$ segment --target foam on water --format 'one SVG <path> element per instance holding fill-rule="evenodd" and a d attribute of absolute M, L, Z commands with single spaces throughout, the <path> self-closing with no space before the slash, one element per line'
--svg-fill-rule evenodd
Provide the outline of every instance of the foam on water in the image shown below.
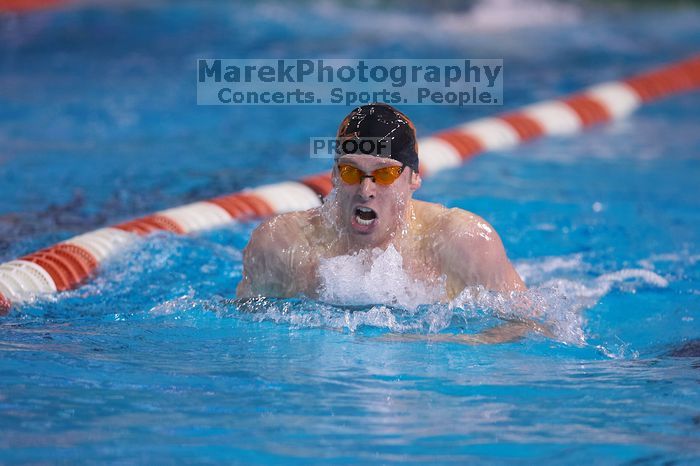
<path fill-rule="evenodd" d="M 541 462 L 566 456 L 573 464 L 601 456 L 620 463 L 697 463 L 698 359 L 700 277 L 698 195 L 698 92 L 645 106 L 627 120 L 564 139 L 547 139 L 471 160 L 468 166 L 442 172 L 422 185 L 422 199 L 479 213 L 495 226 L 531 292 L 507 297 L 471 289 L 453 303 L 427 304 L 398 295 L 404 305 L 341 306 L 310 299 L 260 300 L 245 305 L 232 299 L 241 276 L 241 254 L 255 224 L 183 237 L 164 234 L 147 237 L 106 263 L 86 287 L 18 307 L 1 324 L 3 463 L 81 461 L 132 463 L 180 461 L 266 463 L 331 461 L 398 463 L 410 459 L 426 463 L 507 462 L 518 456 Z M 374 2 L 369 15 L 345 0 L 299 7 L 298 3 L 138 0 L 89 2 L 90 8 L 61 8 L 2 17 L 0 39 L 3 56 L 1 123 L 0 252 L 6 261 L 80 233 L 173 206 L 327 170 L 330 163 L 308 158 L 308 135 L 331 134 L 342 111 L 325 106 L 233 109 L 193 107 L 192 70 L 196 57 L 468 57 L 503 58 L 509 68 L 507 97 L 504 108 L 419 106 L 411 110 L 421 136 L 533 102 L 557 97 L 693 55 L 698 50 L 698 8 L 630 5 L 607 6 L 543 0 L 558 10 L 579 9 L 574 28 L 556 11 L 539 27 L 541 12 L 513 0 L 511 11 L 481 13 L 477 0 L 444 15 L 446 2 Z M 534 334 L 513 345 L 462 347 L 434 335 L 471 335 L 520 314 L 551 326 L 554 339 Z M 384 342 L 386 333 L 415 338 L 416 344 Z M 82 203 L 72 203 L 74 189 L 85 193 Z"/>
<path fill-rule="evenodd" d="M 20 308 L 27 316 L 61 316 L 50 302 L 73 301 L 81 305 L 69 315 L 100 316 L 108 320 L 167 318 L 199 319 L 204 314 L 228 318 L 273 322 L 300 328 L 321 328 L 352 332 L 373 332 L 421 335 L 474 333 L 511 321 L 536 323 L 550 337 L 563 344 L 585 346 L 590 338 L 586 333 L 586 312 L 611 292 L 632 293 L 651 288 L 667 288 L 670 280 L 682 276 L 682 271 L 665 278 L 654 271 L 656 263 L 675 262 L 694 263 L 698 256 L 690 253 L 655 254 L 637 261 L 640 268 L 620 268 L 616 270 L 600 270 L 595 256 L 582 253 L 517 261 L 515 267 L 530 288 L 525 292 L 502 294 L 476 288 L 468 288 L 449 302 L 445 302 L 445 282 L 425 283 L 407 274 L 401 254 L 393 246 L 323 259 L 319 266 L 320 282 L 319 299 L 258 299 L 243 303 L 231 299 L 241 271 L 241 252 L 231 245 L 231 238 L 245 237 L 252 226 L 247 225 L 242 232 L 237 225 L 194 237 L 180 237 L 167 234 L 157 234 L 139 241 L 106 264 L 97 278 L 78 290 L 41 298 Z M 613 358 L 628 353 L 607 344 L 599 351 Z"/>
<path fill-rule="evenodd" d="M 420 335 L 473 333 L 511 321 L 536 323 L 550 337 L 564 345 L 587 346 L 585 311 L 595 305 L 610 292 L 634 293 L 647 288 L 666 288 L 670 282 L 650 269 L 625 268 L 595 275 L 582 254 L 550 257 L 517 262 L 516 267 L 530 287 L 528 291 L 508 294 L 492 292 L 479 288 L 468 288 L 450 302 L 439 302 L 444 295 L 444 283 L 432 286 L 410 277 L 403 268 L 403 258 L 392 245 L 385 250 L 377 249 L 323 260 L 320 265 L 321 287 L 319 301 L 305 298 L 287 299 L 258 298 L 244 302 L 196 292 L 193 286 L 183 286 L 175 297 L 163 300 L 152 306 L 147 314 L 136 318 L 171 316 L 196 318 L 202 312 L 213 313 L 221 318 L 232 318 L 283 324 L 296 328 L 320 328 L 351 332 L 363 331 Z M 165 256 L 182 254 L 177 248 L 154 253 L 154 261 L 142 261 L 150 241 L 162 245 L 163 238 L 157 237 L 146 241 L 142 248 L 129 253 L 148 268 L 165 266 L 169 261 Z M 595 348 L 610 358 L 625 356 L 624 342 L 608 344 Z M 140 280 L 131 273 L 128 286 L 137 287 Z M 109 287 L 112 292 L 114 286 L 103 283 L 96 288 Z M 121 271 L 123 264 L 115 268 Z"/>
<path fill-rule="evenodd" d="M 439 14 L 436 19 L 444 27 L 441 29 L 456 33 L 464 33 L 470 31 L 507 31 L 515 28 L 532 27 L 554 24 L 572 24 L 578 21 L 581 13 L 575 6 L 561 3 L 539 0 L 484 0 L 479 2 L 471 9 L 462 13 Z"/>

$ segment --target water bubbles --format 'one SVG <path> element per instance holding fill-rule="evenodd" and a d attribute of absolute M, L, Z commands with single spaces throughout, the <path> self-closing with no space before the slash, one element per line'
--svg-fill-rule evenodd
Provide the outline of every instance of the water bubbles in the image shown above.
<path fill-rule="evenodd" d="M 537 259 L 516 264 L 518 269 L 531 286 L 529 290 L 507 293 L 492 292 L 481 287 L 469 287 L 449 302 L 445 300 L 445 283 L 424 283 L 407 274 L 401 254 L 391 244 L 386 250 L 376 249 L 322 260 L 320 266 L 322 281 L 319 300 L 306 299 L 280 300 L 262 298 L 237 309 L 246 311 L 241 315 L 256 321 L 271 321 L 299 328 L 323 328 L 346 332 L 376 331 L 415 341 L 431 340 L 472 344 L 483 340 L 469 337 L 489 328 L 507 325 L 521 325 L 534 332 L 566 345 L 587 346 L 585 311 L 597 304 L 602 297 L 614 290 L 624 293 L 633 293 L 644 288 L 665 288 L 669 281 L 648 269 L 623 269 L 597 275 L 591 272 L 592 267 L 581 254 Z M 608 358 L 634 358 L 638 353 L 626 343 L 618 339 L 611 342 L 592 341 L 591 348 Z"/>
<path fill-rule="evenodd" d="M 368 305 L 381 303 L 414 310 L 419 304 L 434 303 L 439 301 L 446 295 L 444 279 L 437 283 L 427 284 L 410 276 L 403 267 L 403 257 L 392 244 L 383 251 L 378 247 L 370 251 L 364 250 L 351 254 L 322 259 L 319 264 L 319 274 L 321 282 L 320 299 L 327 302 L 357 305 Z"/>
<path fill-rule="evenodd" d="M 171 315 L 180 312 L 182 312 L 193 309 L 200 303 L 194 299 L 195 295 L 195 290 L 190 287 L 187 294 L 182 295 L 176 298 L 170 299 L 160 303 L 150 309 L 149 314 L 156 316 Z"/>

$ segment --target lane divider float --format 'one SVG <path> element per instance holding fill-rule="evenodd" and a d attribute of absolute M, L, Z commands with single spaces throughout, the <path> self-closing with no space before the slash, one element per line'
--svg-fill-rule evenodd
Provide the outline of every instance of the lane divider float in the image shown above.
<path fill-rule="evenodd" d="M 80 235 L 23 257 L 0 265 L 0 314 L 8 312 L 12 304 L 28 302 L 39 296 L 76 288 L 95 273 L 100 264 L 139 237 L 157 231 L 167 231 L 177 234 L 185 234 L 221 226 L 235 220 L 240 221 L 317 207 L 332 188 L 331 173 L 322 173 L 298 180 L 267 185 L 170 209 Z M 643 104 L 672 94 L 700 89 L 700 55 L 620 81 L 600 84 L 560 99 L 536 103 L 514 111 L 473 121 L 419 140 L 420 170 L 423 177 L 460 165 L 479 153 L 507 149 L 529 140 L 547 135 L 563 136 L 577 133 L 590 126 L 625 117 Z"/>
<path fill-rule="evenodd" d="M 5 13 L 23 13 L 38 10 L 42 10 L 57 7 L 63 5 L 68 0 L 0 0 L 0 14 Z"/>

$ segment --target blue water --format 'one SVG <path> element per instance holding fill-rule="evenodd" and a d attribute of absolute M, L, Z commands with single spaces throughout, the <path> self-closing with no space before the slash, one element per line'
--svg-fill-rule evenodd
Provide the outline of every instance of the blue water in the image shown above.
<path fill-rule="evenodd" d="M 471 333 L 500 322 L 491 302 L 470 302 L 405 310 L 378 307 L 357 311 L 298 300 L 262 302 L 253 313 L 242 312 L 230 299 L 241 274 L 241 251 L 256 224 L 240 224 L 183 238 L 156 233 L 104 264 L 99 276 L 83 288 L 22 306 L 0 321 L 0 463 L 108 462 L 123 463 L 415 463 L 520 462 L 688 464 L 700 461 L 700 157 L 700 95 L 693 92 L 646 106 L 628 119 L 570 138 L 540 140 L 506 152 L 482 155 L 463 167 L 428 178 L 416 197 L 476 212 L 495 226 L 518 270 L 547 311 L 544 320 L 556 330 L 554 339 L 533 335 L 515 343 L 476 347 L 451 343 L 384 341 L 384 333 Z M 636 9 L 533 1 L 481 3 L 467 7 L 383 6 L 351 7 L 342 2 L 231 5 L 225 2 L 112 2 L 91 7 L 85 3 L 21 15 L 0 15 L 0 261 L 9 260 L 74 235 L 168 207 L 328 169 L 327 161 L 308 158 L 308 137 L 332 133 L 347 109 L 340 107 L 196 107 L 194 62 L 201 57 L 504 58 L 504 107 L 406 107 L 421 135 L 687 57 L 700 50 L 700 11 L 688 7 Z"/>

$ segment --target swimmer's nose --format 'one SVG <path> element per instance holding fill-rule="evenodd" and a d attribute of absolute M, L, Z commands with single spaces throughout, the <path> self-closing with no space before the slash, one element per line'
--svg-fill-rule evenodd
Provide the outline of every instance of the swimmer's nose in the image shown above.
<path fill-rule="evenodd" d="M 364 200 L 371 199 L 375 197 L 376 189 L 376 184 L 371 177 L 365 177 L 361 182 L 360 187 L 358 191 L 358 195 Z"/>

